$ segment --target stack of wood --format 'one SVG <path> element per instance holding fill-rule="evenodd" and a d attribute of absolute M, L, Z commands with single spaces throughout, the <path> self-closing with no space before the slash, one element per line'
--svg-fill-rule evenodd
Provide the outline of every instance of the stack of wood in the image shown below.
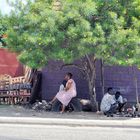
<path fill-rule="evenodd" d="M 16 77 L 12 77 L 9 75 L 0 75 L 0 103 L 3 104 L 15 104 L 20 103 L 20 102 L 29 100 L 30 95 L 31 91 L 31 69 L 29 68 L 25 68 L 25 75 L 23 76 Z"/>

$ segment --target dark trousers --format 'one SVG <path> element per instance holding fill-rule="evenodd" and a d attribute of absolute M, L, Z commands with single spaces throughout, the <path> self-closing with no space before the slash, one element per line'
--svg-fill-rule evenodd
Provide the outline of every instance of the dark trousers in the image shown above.
<path fill-rule="evenodd" d="M 118 107 L 118 105 L 116 104 L 112 104 L 114 105 L 111 105 L 110 109 L 106 112 L 105 113 L 106 115 L 111 114 L 115 114 Z"/>
<path fill-rule="evenodd" d="M 122 110 L 126 104 L 127 103 L 118 103 L 118 108 L 116 109 L 120 112 L 122 112 Z"/>

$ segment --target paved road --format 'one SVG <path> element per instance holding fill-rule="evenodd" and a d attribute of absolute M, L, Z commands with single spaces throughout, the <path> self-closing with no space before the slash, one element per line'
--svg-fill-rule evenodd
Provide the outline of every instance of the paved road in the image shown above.
<path fill-rule="evenodd" d="M 0 124 L 0 140 L 140 140 L 140 129 L 136 129 L 120 128 L 108 128 L 90 127 L 77 127 L 59 126 L 50 126 L 32 125 L 23 125 L 5 124 Z"/>

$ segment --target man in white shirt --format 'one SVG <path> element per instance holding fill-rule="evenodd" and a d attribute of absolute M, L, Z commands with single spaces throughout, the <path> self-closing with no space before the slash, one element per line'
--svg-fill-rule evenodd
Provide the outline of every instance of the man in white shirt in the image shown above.
<path fill-rule="evenodd" d="M 101 104 L 100 108 L 102 112 L 106 115 L 111 115 L 115 113 L 116 111 L 117 105 L 115 100 L 114 99 L 112 93 L 113 95 L 113 89 L 112 88 L 108 88 L 107 92 L 104 96 L 101 102 Z"/>

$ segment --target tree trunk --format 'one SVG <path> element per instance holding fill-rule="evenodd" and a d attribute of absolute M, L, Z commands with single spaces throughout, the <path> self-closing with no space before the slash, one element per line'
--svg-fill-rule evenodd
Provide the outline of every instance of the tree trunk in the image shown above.
<path fill-rule="evenodd" d="M 104 95 L 104 91 L 105 87 L 104 80 L 104 63 L 102 59 L 101 60 L 101 80 L 102 92 L 103 97 Z"/>
<path fill-rule="evenodd" d="M 88 88 L 89 86 L 89 91 L 90 99 L 92 106 L 92 111 L 98 111 L 98 104 L 96 98 L 95 89 L 95 85 L 93 84 L 89 81 Z"/>
<path fill-rule="evenodd" d="M 92 104 L 92 111 L 96 111 L 94 110 L 98 111 L 99 109 L 98 108 L 98 104 L 96 98 L 96 84 L 95 86 L 96 80 L 96 59 L 97 58 L 93 57 L 86 56 L 88 64 L 88 70 L 89 68 L 88 77 L 90 78 L 87 78 L 89 91 L 90 99 L 90 100 Z"/>
<path fill-rule="evenodd" d="M 86 55 L 85 58 L 86 59 L 81 59 L 81 63 L 80 65 L 78 64 L 65 64 L 61 66 L 61 69 L 66 66 L 72 66 L 78 68 L 84 75 L 84 76 L 88 83 L 88 87 L 89 91 L 90 99 L 92 106 L 92 110 L 95 111 L 96 109 L 96 111 L 100 110 L 98 108 L 98 103 L 96 99 L 96 90 L 95 86 L 96 78 L 96 57 L 95 59 L 94 55 L 90 57 L 91 56 Z"/>
<path fill-rule="evenodd" d="M 136 72 L 136 68 L 137 67 L 133 66 L 133 70 L 134 82 L 135 87 L 136 101 L 138 109 L 139 111 L 140 109 L 139 98 L 138 89 L 138 85 Z"/>

